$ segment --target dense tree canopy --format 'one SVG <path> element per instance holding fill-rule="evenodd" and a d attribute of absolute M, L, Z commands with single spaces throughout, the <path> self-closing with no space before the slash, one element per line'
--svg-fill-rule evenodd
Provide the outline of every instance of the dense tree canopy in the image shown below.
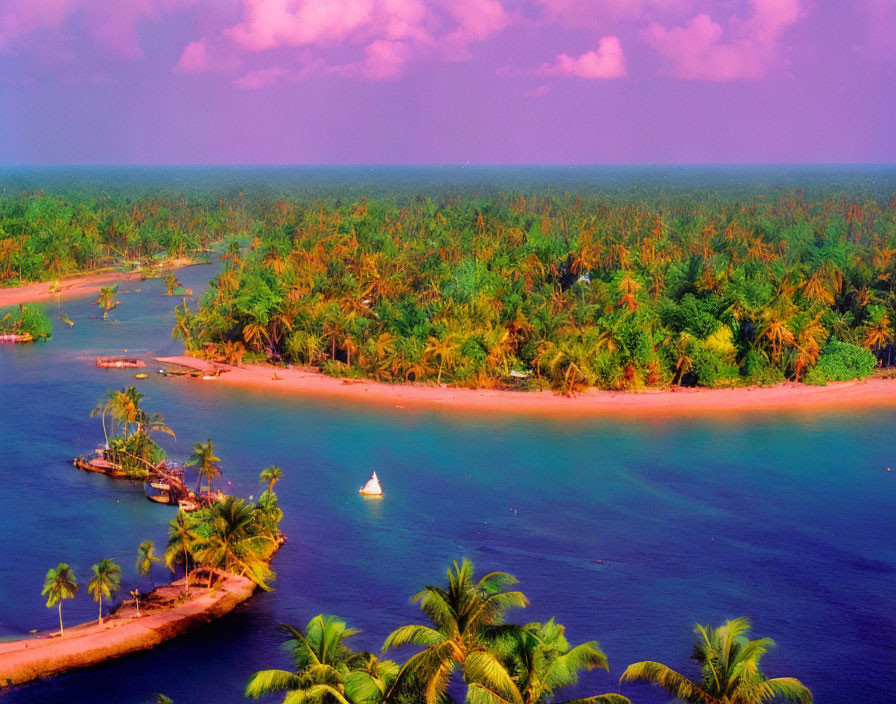
<path fill-rule="evenodd" d="M 281 202 L 247 249 L 233 242 L 197 313 L 179 307 L 175 332 L 190 347 L 238 362 L 242 357 L 318 365 L 329 374 L 393 381 L 426 381 L 482 388 L 518 383 L 570 393 L 589 386 L 623 389 L 676 384 L 711 386 L 775 383 L 787 379 L 820 383 L 848 374 L 867 375 L 877 361 L 889 365 L 893 360 L 896 248 L 896 198 L 884 204 L 870 198 L 808 198 L 798 191 L 768 195 L 732 193 L 639 197 L 504 195 L 431 199 Z"/>

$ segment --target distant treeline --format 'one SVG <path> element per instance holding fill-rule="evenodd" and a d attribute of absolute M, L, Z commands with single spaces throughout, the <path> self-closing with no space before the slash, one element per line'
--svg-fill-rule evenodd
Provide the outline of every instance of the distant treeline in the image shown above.
<path fill-rule="evenodd" d="M 114 198 L 102 195 L 89 196 L 74 194 L 50 196 L 39 192 L 0 198 L 0 285 L 46 280 L 114 265 L 148 264 L 157 258 L 180 257 L 194 251 L 206 249 L 210 243 L 229 237 L 247 234 L 249 221 L 236 203 L 208 199 L 189 200 L 181 196 L 139 196 Z"/>
<path fill-rule="evenodd" d="M 888 167 L 608 167 L 604 168 L 498 167 L 262 167 L 257 168 L 0 170 L 0 283 L 45 279 L 108 265 L 183 255 L 222 240 L 230 245 L 198 313 L 179 306 L 175 331 L 193 349 L 228 358 L 319 365 L 326 373 L 399 382 L 420 381 L 479 387 L 522 386 L 572 392 L 587 387 L 636 388 L 676 384 L 714 386 L 775 383 L 787 378 L 814 383 L 867 376 L 877 364 L 893 364 L 896 246 L 896 170 Z"/>

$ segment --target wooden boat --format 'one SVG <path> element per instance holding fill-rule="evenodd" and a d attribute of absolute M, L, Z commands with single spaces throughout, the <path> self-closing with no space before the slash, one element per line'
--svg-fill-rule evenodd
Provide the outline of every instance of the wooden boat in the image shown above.
<path fill-rule="evenodd" d="M 361 495 L 369 497 L 381 498 L 383 495 L 382 489 L 375 471 L 374 471 L 371 477 L 368 481 L 359 491 Z"/>
<path fill-rule="evenodd" d="M 144 379 L 148 378 L 148 374 L 144 373 L 139 373 L 134 375 L 135 380 L 136 379 Z"/>
<path fill-rule="evenodd" d="M 124 471 L 117 465 L 107 460 L 99 450 L 97 456 L 91 457 L 84 455 L 74 458 L 73 463 L 75 467 L 84 471 L 99 473 L 114 478 L 130 478 L 128 473 Z"/>
<path fill-rule="evenodd" d="M 23 334 L 4 334 L 0 335 L 0 343 L 6 342 L 7 343 L 25 343 L 34 341 L 34 337 L 29 333 Z"/>
<path fill-rule="evenodd" d="M 122 357 L 98 357 L 96 360 L 96 366 L 102 368 L 141 368 L 146 366 L 144 361 L 136 358 Z"/>

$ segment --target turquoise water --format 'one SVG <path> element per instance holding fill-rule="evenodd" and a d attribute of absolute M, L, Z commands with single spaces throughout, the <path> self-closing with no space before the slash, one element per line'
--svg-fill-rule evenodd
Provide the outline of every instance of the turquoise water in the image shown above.
<path fill-rule="evenodd" d="M 533 605 L 517 617 L 528 621 L 557 616 L 574 642 L 597 638 L 610 659 L 611 673 L 588 673 L 571 695 L 613 691 L 622 668 L 635 660 L 656 659 L 688 672 L 692 625 L 743 615 L 753 618 L 757 635 L 773 636 L 778 644 L 765 661 L 768 674 L 797 676 L 813 689 L 819 704 L 882 704 L 896 699 L 896 548 L 894 544 L 896 497 L 896 451 L 892 441 L 896 412 L 727 417 L 718 421 L 641 419 L 543 420 L 359 407 L 237 390 L 209 383 L 152 377 L 136 384 L 179 434 L 170 451 L 182 459 L 193 442 L 213 438 L 233 494 L 258 496 L 257 471 L 274 462 L 287 474 L 279 489 L 289 541 L 275 559 L 276 591 L 259 594 L 230 616 L 157 650 L 7 693 L 3 703 L 95 702 L 140 703 L 160 691 L 179 702 L 240 702 L 246 678 L 257 668 L 288 665 L 276 624 L 303 624 L 317 612 L 337 613 L 364 630 L 354 645 L 377 650 L 388 631 L 419 618 L 408 597 L 424 584 L 439 582 L 450 560 L 469 556 L 480 569 L 504 569 L 517 575 Z M 90 564 L 109 556 L 125 566 L 125 588 L 149 587 L 133 568 L 138 541 L 151 537 L 161 549 L 173 510 L 146 502 L 140 487 L 74 471 L 68 460 L 102 438 L 101 426 L 87 414 L 108 388 L 134 382 L 129 372 L 94 368 L 96 354 L 131 351 L 177 352 L 170 336 L 174 299 L 161 296 L 161 282 L 144 282 L 104 324 L 87 299 L 62 303 L 75 328 L 57 323 L 52 342 L 0 349 L 0 638 L 53 627 L 57 614 L 45 607 L 39 591 L 47 568 L 65 559 L 85 584 Z M 95 605 L 85 593 L 63 607 L 68 624 L 95 618 Z M 361 500 L 356 490 L 375 468 L 388 495 L 379 503 Z M 625 686 L 622 692 L 643 704 L 669 701 L 650 687 Z M 193 267 L 180 275 L 186 285 L 200 291 L 212 267 Z"/>

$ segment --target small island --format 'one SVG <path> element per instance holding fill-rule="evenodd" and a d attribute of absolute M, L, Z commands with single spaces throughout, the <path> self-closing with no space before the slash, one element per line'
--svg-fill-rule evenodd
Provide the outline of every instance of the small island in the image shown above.
<path fill-rule="evenodd" d="M 42 309 L 34 305 L 19 304 L 21 305 L 0 309 L 0 342 L 17 343 L 29 342 L 50 337 L 53 331 L 50 319 Z"/>

